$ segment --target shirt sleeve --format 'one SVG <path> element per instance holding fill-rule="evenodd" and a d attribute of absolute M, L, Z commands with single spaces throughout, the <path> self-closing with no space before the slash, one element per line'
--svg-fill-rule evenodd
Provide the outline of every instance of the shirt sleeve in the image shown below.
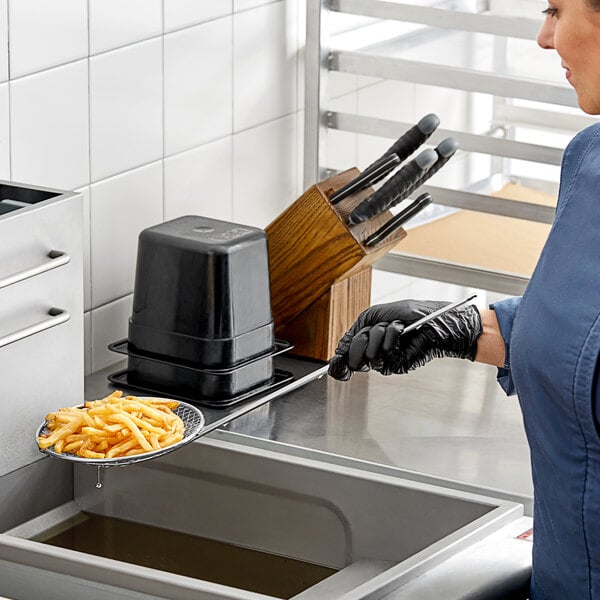
<path fill-rule="evenodd" d="M 521 301 L 521 296 L 509 298 L 490 305 L 490 308 L 494 310 L 499 324 L 500 330 L 505 346 L 505 362 L 503 368 L 498 368 L 497 380 L 507 395 L 512 395 L 516 393 L 515 385 L 511 374 L 510 365 L 510 342 L 513 324 Z"/>

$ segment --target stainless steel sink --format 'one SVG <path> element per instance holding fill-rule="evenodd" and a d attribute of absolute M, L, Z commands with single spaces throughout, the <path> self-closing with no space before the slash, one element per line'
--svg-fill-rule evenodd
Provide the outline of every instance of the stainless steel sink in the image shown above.
<path fill-rule="evenodd" d="M 0 595 L 22 599 L 35 598 L 137 599 L 168 598 L 270 600 L 283 597 L 215 582 L 50 545 L 41 541 L 83 513 L 123 520 L 216 541 L 330 569 L 331 575 L 294 594 L 296 600 L 402 598 L 401 590 L 425 574 L 435 572 L 456 557 L 512 526 L 522 529 L 522 504 L 405 479 L 400 471 L 389 469 L 385 473 L 357 460 L 339 464 L 322 453 L 298 456 L 279 443 L 264 443 L 262 448 L 246 444 L 242 436 L 214 434 L 155 461 L 102 470 L 102 486 L 98 489 L 96 468 L 76 465 L 73 476 L 73 496 L 55 508 L 31 515 L 25 521 L 14 524 L 15 509 L 4 502 L 0 510 L 0 523 L 5 523 L 5 532 L 0 535 Z M 524 544 L 506 560 L 521 579 L 527 577 L 529 549 Z M 2 512 L 13 515 L 10 530 L 2 518 Z M 183 554 L 195 551 L 182 540 L 180 550 Z M 147 544 L 147 553 L 160 553 L 162 548 Z M 44 460 L 49 468 L 61 461 Z"/>

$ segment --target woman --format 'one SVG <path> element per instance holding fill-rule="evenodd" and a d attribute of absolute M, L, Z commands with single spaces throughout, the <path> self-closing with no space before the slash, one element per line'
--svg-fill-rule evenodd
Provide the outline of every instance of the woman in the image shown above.
<path fill-rule="evenodd" d="M 555 222 L 524 296 L 507 299 L 479 312 L 474 306 L 463 306 L 400 338 L 402 328 L 446 303 L 405 301 L 367 308 L 341 340 L 330 365 L 330 374 L 337 379 L 348 380 L 353 371 L 374 369 L 384 374 L 405 373 L 436 357 L 448 356 L 464 358 L 498 366 L 498 379 L 507 394 L 518 393 L 531 452 L 534 487 L 534 539 L 531 600 L 569 600 L 600 599 L 600 337 L 600 123 L 580 132 L 564 151 L 560 189 Z M 588 114 L 600 114 L 600 0 L 552 0 L 545 11 L 545 21 L 537 37 L 540 47 L 557 51 L 567 78 L 576 91 L 580 107 Z"/>

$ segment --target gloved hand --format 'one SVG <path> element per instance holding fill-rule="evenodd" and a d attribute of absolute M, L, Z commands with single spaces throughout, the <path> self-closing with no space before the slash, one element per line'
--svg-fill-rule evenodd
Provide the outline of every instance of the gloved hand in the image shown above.
<path fill-rule="evenodd" d="M 450 303 L 431 301 L 405 300 L 371 307 L 362 312 L 356 321 L 340 340 L 334 356 L 330 361 L 329 373 L 333 378 L 344 381 L 349 380 L 354 371 L 367 371 L 373 369 L 385 375 L 406 373 L 419 367 L 434 358 L 441 357 L 465 358 L 474 361 L 477 350 L 477 339 L 483 330 L 479 310 L 473 305 L 462 305 L 432 320 L 415 330 L 402 335 L 405 327 Z"/>

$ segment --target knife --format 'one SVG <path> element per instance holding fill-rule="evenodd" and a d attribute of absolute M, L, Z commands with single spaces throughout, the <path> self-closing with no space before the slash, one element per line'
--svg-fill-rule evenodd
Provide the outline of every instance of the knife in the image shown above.
<path fill-rule="evenodd" d="M 350 346 L 347 358 L 347 363 L 351 370 L 359 370 L 364 363 L 364 357 L 372 361 L 376 356 L 369 356 L 369 342 L 375 341 L 370 336 L 377 336 L 380 338 L 379 343 L 373 344 L 374 349 L 378 349 L 383 337 L 383 342 L 381 347 L 384 352 L 388 352 L 394 346 L 393 338 L 388 339 L 387 330 L 378 328 L 371 328 L 369 336 L 357 334 Z M 425 316 L 402 329 L 403 330 L 397 333 L 401 336 L 417 329 L 440 316 L 469 302 L 475 298 L 478 294 L 473 294 L 467 298 L 447 305 Z"/>
<path fill-rule="evenodd" d="M 444 314 L 469 302 L 477 297 L 477 293 L 472 295 L 464 299 L 445 306 L 435 311 L 416 321 L 404 328 L 400 335 L 404 335 L 404 334 L 419 328 L 426 323 Z"/>
<path fill-rule="evenodd" d="M 415 125 L 407 131 L 378 159 L 365 168 L 359 176 L 347 184 L 338 189 L 330 196 L 330 200 L 333 205 L 348 196 L 377 182 L 369 179 L 372 171 L 379 167 L 381 161 L 386 158 L 393 155 L 397 156 L 400 163 L 414 152 L 428 139 L 438 126 L 441 120 L 433 113 L 425 116 Z"/>
<path fill-rule="evenodd" d="M 432 177 L 436 173 L 447 163 L 454 154 L 458 147 L 458 143 L 456 139 L 451 137 L 445 139 L 434 149 L 437 156 L 437 160 L 430 168 L 423 172 L 416 175 L 414 181 L 408 181 L 403 190 L 389 207 L 394 206 L 411 195 L 417 189 L 426 181 Z"/>
<path fill-rule="evenodd" d="M 381 213 L 390 208 L 406 197 L 406 189 L 423 176 L 434 164 L 438 159 L 437 153 L 432 149 L 426 149 L 403 167 L 380 188 L 359 204 L 350 214 L 348 218 L 348 225 L 354 225 L 363 222 Z"/>
<path fill-rule="evenodd" d="M 402 136 L 386 151 L 385 155 L 396 154 L 401 160 L 405 160 L 414 152 L 428 139 L 438 126 L 440 122 L 439 117 L 432 113 L 422 118 L 418 123 L 411 128 Z"/>
<path fill-rule="evenodd" d="M 367 247 L 373 246 L 380 242 L 391 234 L 431 203 L 432 199 L 430 193 L 424 193 L 407 207 L 389 220 L 376 231 L 365 239 L 363 245 Z"/>
<path fill-rule="evenodd" d="M 404 197 L 399 200 L 401 200 L 407 197 L 427 180 L 431 178 L 435 174 L 446 164 L 455 153 L 458 148 L 458 141 L 454 138 L 450 137 L 444 139 L 435 149 L 438 158 L 432 167 L 422 174 L 406 188 Z"/>
<path fill-rule="evenodd" d="M 440 170 L 450 159 L 455 153 L 458 148 L 458 141 L 454 138 L 450 137 L 445 139 L 434 149 L 437 159 L 430 168 L 420 171 L 415 171 L 412 175 L 412 180 L 408 179 L 412 174 L 407 173 L 407 179 L 403 188 L 398 188 L 396 198 L 385 208 L 391 208 L 409 196 L 427 180 Z M 370 197 L 361 203 L 350 216 L 349 223 L 353 225 L 355 217 L 359 219 L 362 217 L 370 218 L 371 212 L 369 207 L 360 205 L 367 202 L 370 204 L 374 202 Z M 396 178 L 400 179 L 402 173 L 401 169 L 390 181 Z"/>
<path fill-rule="evenodd" d="M 368 172 L 364 171 L 357 177 L 347 184 L 332 194 L 330 201 L 333 206 L 345 198 L 376 183 L 385 177 L 397 166 L 402 162 L 395 154 L 381 156 L 372 166 L 372 169 Z"/>

